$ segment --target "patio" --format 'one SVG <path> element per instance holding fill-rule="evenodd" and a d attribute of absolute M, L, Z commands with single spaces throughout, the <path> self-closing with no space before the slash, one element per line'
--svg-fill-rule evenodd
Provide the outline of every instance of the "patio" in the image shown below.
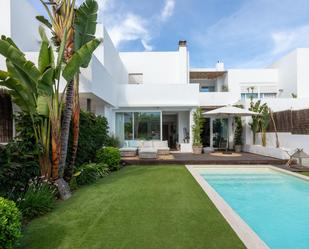
<path fill-rule="evenodd" d="M 279 165 L 283 165 L 288 161 L 269 157 L 267 157 L 255 154 L 248 153 L 242 152 L 244 153 L 235 153 L 226 155 L 218 153 L 202 154 L 198 155 L 190 153 L 171 152 L 171 154 L 166 156 L 159 157 L 158 159 L 140 159 L 137 157 L 126 158 L 126 157 L 122 158 L 123 162 L 127 165 L 147 165 L 170 164 L 226 164 L 224 165 L 231 164 L 264 164 Z"/>

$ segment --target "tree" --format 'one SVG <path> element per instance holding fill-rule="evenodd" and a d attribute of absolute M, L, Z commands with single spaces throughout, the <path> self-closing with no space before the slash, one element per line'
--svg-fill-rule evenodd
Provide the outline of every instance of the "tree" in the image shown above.
<path fill-rule="evenodd" d="M 57 46 L 65 41 L 64 48 L 64 59 L 67 65 L 63 72 L 63 76 L 67 83 L 65 98 L 65 105 L 62 119 L 60 139 L 60 152 L 59 169 L 58 171 L 60 182 L 59 186 L 66 186 L 62 180 L 66 166 L 69 133 L 73 110 L 74 110 L 73 122 L 74 128 L 73 136 L 74 136 L 73 156 L 68 179 L 72 175 L 78 143 L 79 127 L 79 115 L 80 111 L 79 98 L 79 71 L 81 67 L 87 68 L 89 64 L 95 49 L 99 46 L 100 42 L 94 35 L 96 30 L 96 25 L 98 6 L 96 0 L 86 0 L 76 11 L 75 6 L 75 0 L 59 1 L 61 0 L 50 0 L 47 3 L 40 0 L 48 13 L 50 21 L 41 15 L 36 18 L 45 25 L 52 31 L 53 36 L 54 45 Z M 67 34 L 66 38 L 63 34 Z"/>

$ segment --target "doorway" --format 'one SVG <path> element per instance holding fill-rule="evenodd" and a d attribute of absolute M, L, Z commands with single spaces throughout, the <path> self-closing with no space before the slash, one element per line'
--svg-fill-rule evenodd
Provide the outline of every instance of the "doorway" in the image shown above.
<path fill-rule="evenodd" d="M 177 148 L 178 134 L 178 127 L 177 123 L 178 119 L 178 115 L 176 114 L 163 114 L 162 117 L 162 129 L 163 127 L 162 133 L 162 137 L 163 141 L 168 141 L 168 145 L 171 149 L 175 149 Z"/>

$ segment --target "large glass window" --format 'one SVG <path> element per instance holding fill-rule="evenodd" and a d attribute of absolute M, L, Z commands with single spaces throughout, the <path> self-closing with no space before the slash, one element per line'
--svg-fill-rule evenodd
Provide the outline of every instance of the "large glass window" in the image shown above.
<path fill-rule="evenodd" d="M 116 113 L 116 135 L 121 141 L 128 140 L 160 140 L 161 136 L 161 116 L 160 112 L 125 112 L 123 113 Z"/>
<path fill-rule="evenodd" d="M 160 138 L 161 116 L 159 112 L 135 112 L 134 115 L 134 131 L 135 139 L 144 140 L 159 140 Z"/>

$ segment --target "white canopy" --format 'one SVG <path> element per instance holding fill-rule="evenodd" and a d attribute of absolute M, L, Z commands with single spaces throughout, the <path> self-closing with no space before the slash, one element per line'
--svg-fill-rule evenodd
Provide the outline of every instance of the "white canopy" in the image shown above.
<path fill-rule="evenodd" d="M 248 116 L 261 115 L 258 113 L 254 112 L 244 109 L 243 109 L 229 105 L 217 109 L 202 113 L 207 117 L 228 117 L 241 116 L 243 117 Z"/>

